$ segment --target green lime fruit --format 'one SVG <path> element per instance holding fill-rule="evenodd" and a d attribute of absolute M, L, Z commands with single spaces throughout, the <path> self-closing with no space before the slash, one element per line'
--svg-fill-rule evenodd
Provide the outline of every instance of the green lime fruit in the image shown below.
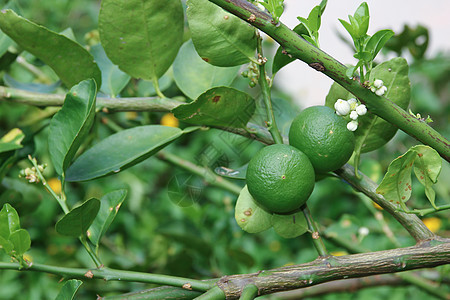
<path fill-rule="evenodd" d="M 289 143 L 306 154 L 314 167 L 316 173 L 323 173 L 336 170 L 344 165 L 350 158 L 355 147 L 355 138 L 353 133 L 347 129 L 347 122 L 341 117 L 335 114 L 334 110 L 325 106 L 312 106 L 302 111 L 292 122 L 289 133 Z"/>
<path fill-rule="evenodd" d="M 256 202 L 263 208 L 270 212 L 281 214 L 289 214 L 295 212 L 306 202 L 313 190 L 315 182 L 315 175 L 313 166 L 306 155 L 297 149 L 291 146 L 282 144 L 268 146 L 263 148 L 250 160 L 247 171 L 246 177 L 248 190 Z"/>

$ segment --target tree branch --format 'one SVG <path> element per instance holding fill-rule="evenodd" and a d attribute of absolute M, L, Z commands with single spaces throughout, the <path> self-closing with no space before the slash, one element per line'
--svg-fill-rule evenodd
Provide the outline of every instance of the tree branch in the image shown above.
<path fill-rule="evenodd" d="M 436 235 L 429 230 L 425 225 L 416 215 L 399 212 L 394 204 L 388 201 L 381 195 L 376 193 L 377 184 L 367 177 L 363 173 L 359 172 L 361 179 L 359 179 L 355 176 L 355 172 L 353 167 L 347 164 L 342 167 L 342 168 L 335 171 L 338 176 L 345 180 L 357 190 L 363 193 L 371 199 L 394 217 L 410 234 L 417 242 L 420 242 L 436 238 Z"/>
<path fill-rule="evenodd" d="M 183 102 L 172 99 L 166 98 L 163 99 L 159 97 L 141 97 L 119 98 L 97 97 L 97 108 L 115 111 L 170 111 L 174 108 L 183 103 Z M 52 94 L 33 92 L 12 88 L 0 86 L 0 101 L 7 101 L 36 106 L 62 106 L 66 95 L 64 94 Z"/>
<path fill-rule="evenodd" d="M 350 79 L 346 75 L 346 67 L 335 59 L 321 50 L 315 47 L 303 39 L 285 25 L 281 23 L 274 24 L 271 16 L 261 11 L 255 6 L 245 0 L 208 0 L 214 3 L 264 32 L 270 36 L 282 46 L 289 55 L 306 63 L 311 67 L 316 70 L 323 73 L 345 88 L 366 104 L 369 110 L 390 123 L 395 125 L 402 130 L 419 141 L 432 147 L 446 160 L 450 162 L 450 142 L 438 132 L 432 128 L 426 123 L 415 118 L 387 98 L 378 96 L 362 85 L 359 81 Z"/>
<path fill-rule="evenodd" d="M 336 257 L 331 256 L 326 258 L 320 258 L 312 262 L 304 264 L 286 267 L 250 274 L 227 276 L 222 277 L 217 284 L 223 289 L 227 296 L 227 299 L 238 299 L 241 292 L 244 287 L 249 284 L 253 284 L 258 287 L 260 295 L 268 294 L 276 292 L 302 288 L 326 282 L 342 279 L 363 277 L 373 275 L 399 272 L 421 268 L 429 268 L 447 264 L 450 260 L 450 239 L 441 239 L 439 242 L 435 241 L 412 247 L 358 254 Z"/>
<path fill-rule="evenodd" d="M 86 280 L 91 279 L 102 279 L 108 281 L 124 281 L 150 283 L 180 287 L 190 290 L 202 291 L 206 291 L 210 289 L 214 286 L 214 281 L 204 281 L 187 278 L 165 275 L 112 269 L 108 268 L 93 269 L 77 268 L 71 268 L 32 263 L 30 267 L 22 269 L 19 263 L 8 263 L 0 262 L 0 269 L 4 269 L 15 270 L 24 272 L 29 271 L 34 271 L 58 275 L 65 278 Z"/>

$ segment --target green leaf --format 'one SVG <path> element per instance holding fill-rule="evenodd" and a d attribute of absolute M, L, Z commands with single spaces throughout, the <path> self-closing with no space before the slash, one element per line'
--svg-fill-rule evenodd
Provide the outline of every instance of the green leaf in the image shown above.
<path fill-rule="evenodd" d="M 49 151 L 54 166 L 57 173 L 62 175 L 70 164 L 78 149 L 88 134 L 91 127 L 92 127 L 95 115 L 96 85 L 92 78 L 81 82 L 72 88 L 66 96 L 62 109 L 54 115 L 50 123 L 49 144 Z"/>
<path fill-rule="evenodd" d="M 4 249 L 7 255 L 12 256 L 13 254 L 14 244 L 13 246 L 12 242 L 7 239 L 3 238 L 5 237 L 0 236 L 0 249 Z"/>
<path fill-rule="evenodd" d="M 183 121 L 191 124 L 240 128 L 245 127 L 247 123 L 254 113 L 256 108 L 254 99 L 250 95 L 235 89 L 227 87 L 217 87 L 209 90 L 202 94 L 192 103 L 181 105 L 172 110 L 176 118 Z"/>
<path fill-rule="evenodd" d="M 97 84 L 101 85 L 101 73 L 93 58 L 86 49 L 76 42 L 58 33 L 51 31 L 44 27 L 31 22 L 19 16 L 11 10 L 2 10 L 0 14 L 0 29 L 15 41 L 21 47 L 43 61 L 54 70 L 66 86 L 71 87 L 83 80 L 90 78 L 94 78 Z"/>
<path fill-rule="evenodd" d="M 95 198 L 91 198 L 83 203 L 83 204 L 73 209 L 57 222 L 55 228 L 58 233 L 65 235 L 74 237 L 78 237 L 82 235 L 85 235 L 88 229 L 96 217 L 98 212 L 100 208 L 100 200 Z"/>
<path fill-rule="evenodd" d="M 178 55 L 174 62 L 173 66 L 174 80 L 181 91 L 188 97 L 192 99 L 195 99 L 207 90 L 213 87 L 224 86 L 230 85 L 236 76 L 239 70 L 239 67 L 217 67 L 207 63 L 200 58 L 197 53 L 191 40 L 190 40 L 182 46 Z"/>
<path fill-rule="evenodd" d="M 22 148 L 23 147 L 21 144 L 22 140 L 24 139 L 25 135 L 20 129 L 16 128 L 14 128 L 2 137 L 0 139 L 0 153 L 6 152 Z"/>
<path fill-rule="evenodd" d="M 354 30 L 351 24 L 344 20 L 340 19 L 338 19 L 340 22 L 351 36 L 352 38 L 356 35 Z"/>
<path fill-rule="evenodd" d="M 102 0 L 99 18 L 99 30 L 101 42 L 106 53 L 113 63 L 118 65 L 120 69 L 133 77 L 149 80 L 154 80 L 162 76 L 171 65 L 182 43 L 184 30 L 184 24 L 183 9 L 180 0 L 150 0 L 146 1 L 136 0 Z"/>
<path fill-rule="evenodd" d="M 15 231 L 20 229 L 20 222 L 19 217 L 16 211 L 10 204 L 6 203 L 7 204 L 4 204 L 2 209 L 0 212 L 0 237 L 5 238 L 3 239 L 9 240 L 11 234 Z"/>
<path fill-rule="evenodd" d="M 58 294 L 55 300 L 72 300 L 83 282 L 81 280 L 71 279 L 66 282 Z"/>
<path fill-rule="evenodd" d="M 61 85 L 61 81 L 57 81 L 51 84 L 45 84 L 30 82 L 24 83 L 16 80 L 12 77 L 9 75 L 5 73 L 3 76 L 3 80 L 5 84 L 6 85 L 10 87 L 27 91 L 42 93 L 52 93 Z"/>
<path fill-rule="evenodd" d="M 394 58 L 377 66 L 371 71 L 369 81 L 372 82 L 376 79 L 381 79 L 387 88 L 387 92 L 384 96 L 405 110 L 408 107 L 410 99 L 410 92 L 409 67 L 407 61 L 403 58 Z M 359 124 L 358 128 L 355 132 L 356 142 L 356 150 L 359 149 L 361 153 L 369 152 L 378 149 L 392 139 L 398 128 L 384 120 L 369 112 L 364 117 L 358 118 Z"/>
<path fill-rule="evenodd" d="M 103 196 L 100 200 L 101 204 L 100 209 L 96 217 L 93 222 L 88 231 L 88 236 L 91 242 L 97 247 L 98 247 L 101 237 L 104 235 L 114 219 L 127 194 L 127 190 L 123 189 L 119 189 L 108 193 Z"/>
<path fill-rule="evenodd" d="M 123 72 L 115 65 L 110 61 L 100 43 L 91 47 L 90 51 L 98 65 L 101 71 L 102 75 L 102 84 L 100 90 L 106 94 L 110 95 L 112 97 L 116 97 L 123 89 L 129 82 L 131 77 L 127 74 Z"/>
<path fill-rule="evenodd" d="M 381 30 L 375 33 L 368 41 L 365 47 L 365 51 L 370 53 L 371 55 L 371 60 L 374 60 L 379 51 L 381 50 L 386 43 L 394 34 L 395 33 L 391 30 L 387 29 L 385 30 Z"/>
<path fill-rule="evenodd" d="M 157 152 L 182 135 L 183 131 L 178 128 L 170 127 L 159 125 L 148 125 L 146 126 L 139 126 L 119 132 L 108 137 L 98 143 L 84 153 L 67 169 L 66 176 L 66 181 L 84 181 L 116 173 L 134 165 L 146 159 Z"/>
<path fill-rule="evenodd" d="M 247 186 L 245 186 L 242 190 L 237 200 L 235 208 L 235 218 L 238 225 L 245 231 L 249 233 L 256 233 L 264 231 L 268 229 L 272 226 L 272 215 L 257 205 L 253 198 L 248 191 Z"/>
<path fill-rule="evenodd" d="M 272 222 L 275 232 L 279 235 L 284 238 L 294 238 L 306 233 L 308 228 L 306 219 L 301 211 L 296 213 L 288 215 L 284 215 L 274 214 L 272 216 Z"/>
<path fill-rule="evenodd" d="M 433 207 L 436 208 L 435 201 L 435 192 L 431 185 L 436 183 L 441 170 L 442 164 L 442 160 L 440 156 L 437 151 L 430 147 L 422 145 L 419 145 L 412 148 L 417 154 L 417 156 L 414 165 L 414 172 L 416 176 L 419 181 L 425 188 L 425 193 L 427 198 L 430 202 Z"/>
<path fill-rule="evenodd" d="M 14 248 L 14 254 L 17 255 L 22 256 L 25 252 L 29 250 L 31 245 L 31 241 L 29 233 L 24 229 L 19 229 L 13 232 L 12 232 L 9 238 L 10 242 L 13 244 Z"/>
<path fill-rule="evenodd" d="M 321 23 L 321 8 L 318 4 L 318 6 L 315 6 L 311 11 L 308 17 L 308 24 L 311 31 L 316 32 L 320 29 Z"/>
<path fill-rule="evenodd" d="M 358 8 L 356 11 L 354 15 L 354 19 L 355 21 L 358 25 L 358 29 L 356 38 L 360 38 L 365 36 L 368 30 L 370 17 L 369 16 L 369 10 L 368 6 L 366 2 L 363 2 Z"/>
<path fill-rule="evenodd" d="M 277 73 L 281 68 L 294 61 L 295 59 L 287 53 L 283 53 L 283 49 L 281 46 L 277 49 L 272 66 L 272 73 L 273 75 Z M 302 23 L 294 27 L 293 31 L 295 32 L 300 36 L 308 35 L 308 31 L 304 24 Z"/>
<path fill-rule="evenodd" d="M 201 58 L 210 64 L 223 67 L 235 66 L 247 63 L 254 57 L 255 53 L 257 40 L 254 28 L 235 16 L 223 10 L 223 9 L 207 0 L 188 0 L 187 16 L 194 45 Z"/>
<path fill-rule="evenodd" d="M 389 201 L 401 205 L 404 209 L 406 208 L 403 203 L 409 200 L 412 191 L 411 180 L 411 173 L 414 164 L 414 172 L 419 181 L 425 186 L 425 193 L 432 206 L 436 208 L 434 201 L 435 199 L 435 193 L 432 186 L 437 180 L 441 169 L 441 159 L 439 155 L 435 150 L 428 146 L 419 145 L 410 148 L 405 154 L 392 161 L 385 176 L 377 189 L 377 193 L 382 195 Z"/>

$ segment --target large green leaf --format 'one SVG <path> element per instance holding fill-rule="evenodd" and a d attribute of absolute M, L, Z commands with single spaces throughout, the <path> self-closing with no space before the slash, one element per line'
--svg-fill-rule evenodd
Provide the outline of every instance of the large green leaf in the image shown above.
<path fill-rule="evenodd" d="M 183 10 L 180 0 L 149 0 L 145 1 L 139 0 L 102 0 L 99 18 L 99 29 L 101 41 L 106 53 L 113 63 L 118 65 L 120 69 L 133 77 L 151 80 L 161 77 L 171 65 L 182 43 L 184 29 Z"/>
<path fill-rule="evenodd" d="M 401 206 L 405 210 L 404 202 L 408 201 L 411 195 L 412 187 L 411 174 L 414 164 L 414 172 L 420 183 L 425 186 L 425 193 L 432 206 L 435 207 L 435 193 L 432 187 L 433 184 L 436 183 L 441 169 L 441 158 L 435 150 L 428 146 L 420 145 L 411 148 L 404 154 L 393 160 L 389 166 L 388 171 L 376 191 L 383 196 L 389 201 Z"/>
<path fill-rule="evenodd" d="M 6 203 L 0 212 L 0 237 L 5 238 L 3 239 L 9 240 L 10 235 L 15 231 L 20 229 L 20 222 L 19 217 L 16 211 L 10 204 Z"/>
<path fill-rule="evenodd" d="M 20 256 L 30 249 L 31 243 L 31 241 L 29 233 L 24 229 L 19 229 L 13 232 L 12 232 L 9 238 L 10 242 L 13 244 L 14 248 L 15 255 L 19 255 Z"/>
<path fill-rule="evenodd" d="M 251 233 L 256 233 L 264 231 L 268 229 L 272 226 L 272 215 L 257 205 L 248 191 L 247 186 L 245 186 L 242 190 L 240 194 L 236 203 L 235 210 L 235 218 L 238 225 L 245 231 Z"/>
<path fill-rule="evenodd" d="M 57 296 L 55 300 L 72 300 L 83 282 L 81 280 L 71 279 L 66 282 L 61 289 Z"/>
<path fill-rule="evenodd" d="M 9 47 L 13 45 L 14 45 L 14 41 L 9 37 L 1 31 L 0 32 L 0 57 L 7 53 Z M 6 5 L 2 7 L 3 10 L 8 9 L 10 9 L 19 13 L 20 15 L 20 8 L 16 0 L 10 0 Z"/>
<path fill-rule="evenodd" d="M 409 67 L 407 61 L 403 58 L 394 58 L 377 66 L 371 72 L 369 81 L 372 82 L 376 79 L 381 79 L 387 88 L 387 92 L 384 96 L 405 110 L 408 106 L 410 101 L 410 92 Z M 360 148 L 362 153 L 375 150 L 382 146 L 392 139 L 398 128 L 377 116 L 369 113 L 366 117 L 362 117 L 357 131 L 355 132 L 356 142 L 356 148 Z"/>
<path fill-rule="evenodd" d="M 299 236 L 307 232 L 308 227 L 307 222 L 302 211 L 301 211 L 294 214 L 286 215 L 273 214 L 272 218 L 272 222 L 275 232 L 284 238 L 294 238 Z"/>
<path fill-rule="evenodd" d="M 88 229 L 96 217 L 98 212 L 100 208 L 100 200 L 95 198 L 91 198 L 83 203 L 83 204 L 73 209 L 57 222 L 55 228 L 58 233 L 69 236 L 76 237 L 83 235 L 85 235 Z"/>
<path fill-rule="evenodd" d="M 202 59 L 213 65 L 225 67 L 240 65 L 248 62 L 254 57 L 256 48 L 256 38 L 255 29 L 240 19 L 207 0 L 188 0 L 187 16 L 194 44 L 197 51 Z"/>
<path fill-rule="evenodd" d="M 119 172 L 144 160 L 163 148 L 183 134 L 183 131 L 178 128 L 170 127 L 159 125 L 149 125 L 145 126 L 139 126 L 119 132 L 108 137 L 92 147 L 80 156 L 68 169 L 66 173 L 66 181 L 83 181 L 92 179 Z"/>
<path fill-rule="evenodd" d="M 184 94 L 191 99 L 195 99 L 207 90 L 213 87 L 230 85 L 236 76 L 239 70 L 239 66 L 235 67 L 217 67 L 207 63 L 201 59 L 195 50 L 195 49 L 191 39 L 182 46 L 178 55 L 173 64 L 174 78 L 177 85 Z"/>
<path fill-rule="evenodd" d="M 28 20 L 19 16 L 14 12 L 10 10 L 2 10 L 0 14 L 0 29 L 15 41 L 21 47 L 43 61 L 55 71 L 55 72 L 69 88 L 83 80 L 90 78 L 94 78 L 99 86 L 101 83 L 101 73 L 93 58 L 86 49 L 76 42 L 58 33 L 51 31 L 44 27 L 31 22 Z"/>
<path fill-rule="evenodd" d="M 130 80 L 130 76 L 122 71 L 115 65 L 110 61 L 100 43 L 91 47 L 90 51 L 94 57 L 101 71 L 102 75 L 102 84 L 100 88 L 101 91 L 115 98 L 123 89 L 127 85 Z"/>
<path fill-rule="evenodd" d="M 58 174 L 62 175 L 70 164 L 77 150 L 86 137 L 93 123 L 95 115 L 96 85 L 92 78 L 81 82 L 72 88 L 66 96 L 62 109 L 54 115 L 50 123 L 49 144 L 49 152 L 56 171 Z"/>
<path fill-rule="evenodd" d="M 0 139 L 0 153 L 6 152 L 22 148 L 23 147 L 21 143 L 25 136 L 21 130 L 17 128 L 14 128 L 2 137 Z"/>
<path fill-rule="evenodd" d="M 101 237 L 104 235 L 114 219 L 119 209 L 127 194 L 127 190 L 123 189 L 119 189 L 108 193 L 103 196 L 100 200 L 101 204 L 100 209 L 96 217 L 93 222 L 88 231 L 88 236 L 91 242 L 97 247 L 98 247 Z"/>
<path fill-rule="evenodd" d="M 192 103 L 180 105 L 173 110 L 175 117 L 185 122 L 192 124 L 213 126 L 234 127 L 245 127 L 248 122 L 254 113 L 256 108 L 254 99 L 250 95 L 235 89 L 227 87 L 217 87 L 209 90 L 202 94 Z"/>

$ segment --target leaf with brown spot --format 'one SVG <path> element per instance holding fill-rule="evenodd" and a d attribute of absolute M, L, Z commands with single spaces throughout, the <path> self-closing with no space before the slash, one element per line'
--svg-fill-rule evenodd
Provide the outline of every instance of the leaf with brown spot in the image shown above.
<path fill-rule="evenodd" d="M 248 190 L 246 185 L 242 190 L 240 194 L 236 203 L 235 210 L 235 218 L 239 226 L 245 231 L 249 233 L 256 233 L 264 231 L 272 227 L 272 215 L 257 205 L 250 193 L 249 194 Z"/>
<path fill-rule="evenodd" d="M 235 89 L 227 87 L 216 87 L 207 91 L 198 97 L 195 101 L 188 104 L 184 104 L 177 107 L 172 111 L 176 118 L 190 124 L 239 128 L 244 128 L 254 113 L 256 108 L 254 99 L 250 95 Z"/>

